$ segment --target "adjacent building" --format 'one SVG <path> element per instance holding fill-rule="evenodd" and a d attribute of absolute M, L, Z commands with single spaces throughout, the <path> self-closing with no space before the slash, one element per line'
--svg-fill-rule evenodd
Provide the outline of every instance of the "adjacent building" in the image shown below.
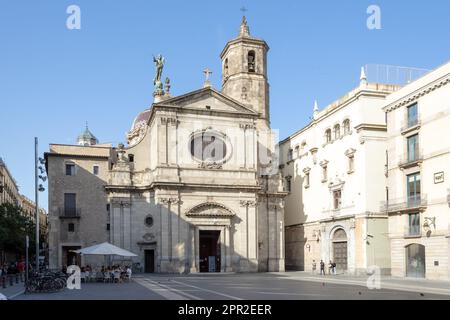
<path fill-rule="evenodd" d="M 101 264 L 105 262 L 86 257 L 78 261 L 72 250 L 107 241 L 139 255 L 132 262 L 146 272 L 188 273 L 193 272 L 230 272 L 284 271 L 284 193 L 276 155 L 277 138 L 269 128 L 269 87 L 267 75 L 267 55 L 269 48 L 265 41 L 252 36 L 244 16 L 238 37 L 227 43 L 221 54 L 222 66 L 222 89 L 213 89 L 208 79 L 210 71 L 205 69 L 206 80 L 202 88 L 176 97 L 170 95 L 170 80 L 160 81 L 164 60 L 160 55 L 154 59 L 157 67 L 153 105 L 136 116 L 127 138 L 128 145 L 120 144 L 116 147 L 99 145 L 97 139 L 88 131 L 79 137 L 77 146 L 51 144 L 46 156 L 49 182 L 50 249 L 50 268 L 73 264 Z"/>
<path fill-rule="evenodd" d="M 385 211 L 389 218 L 389 227 L 390 249 L 393 276 L 418 277 L 432 279 L 450 279 L 450 143 L 448 139 L 450 135 L 450 62 L 405 86 L 387 97 L 384 109 L 387 116 L 388 139 L 387 150 L 387 198 L 382 204 L 380 210 Z"/>
<path fill-rule="evenodd" d="M 20 202 L 20 196 L 18 187 L 16 182 L 11 174 L 2 158 L 0 158 L 0 205 L 4 203 L 9 203 L 18 205 Z"/>
<path fill-rule="evenodd" d="M 368 83 L 363 68 L 359 86 L 320 111 L 316 101 L 314 107 L 312 120 L 309 124 L 280 143 L 280 150 L 283 160 L 281 165 L 287 192 L 285 211 L 286 237 L 286 269 L 311 271 L 314 262 L 318 269 L 321 259 L 328 265 L 329 261 L 335 261 L 339 272 L 366 273 L 367 267 L 378 265 L 383 273 L 389 273 L 390 261 L 387 212 L 380 210 L 379 202 L 385 199 L 385 167 L 387 131 L 384 113 L 382 107 L 387 96 L 400 88 L 398 86 L 373 83 Z"/>

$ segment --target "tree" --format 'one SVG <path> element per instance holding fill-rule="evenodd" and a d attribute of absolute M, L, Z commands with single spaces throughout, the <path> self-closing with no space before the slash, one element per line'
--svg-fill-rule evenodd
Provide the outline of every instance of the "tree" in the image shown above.
<path fill-rule="evenodd" d="M 17 257 L 25 254 L 25 238 L 27 234 L 30 238 L 29 249 L 29 253 L 30 255 L 35 253 L 35 225 L 34 221 L 24 214 L 20 206 L 7 203 L 0 205 L 0 251 L 14 253 Z"/>

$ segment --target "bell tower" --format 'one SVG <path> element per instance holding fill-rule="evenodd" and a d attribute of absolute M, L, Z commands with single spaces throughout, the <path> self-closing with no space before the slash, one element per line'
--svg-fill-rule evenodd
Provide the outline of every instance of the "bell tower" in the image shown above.
<path fill-rule="evenodd" d="M 222 92 L 226 95 L 240 102 L 260 114 L 260 119 L 265 121 L 269 126 L 269 86 L 267 76 L 267 53 L 270 49 L 264 40 L 252 37 L 245 16 L 243 16 L 238 37 L 228 42 L 223 50 L 221 54 L 222 66 Z"/>

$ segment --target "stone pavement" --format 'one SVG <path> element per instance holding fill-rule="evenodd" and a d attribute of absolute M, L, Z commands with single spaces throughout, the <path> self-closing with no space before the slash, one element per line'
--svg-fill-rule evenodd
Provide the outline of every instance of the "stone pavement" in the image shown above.
<path fill-rule="evenodd" d="M 450 281 L 444 280 L 430 280 L 414 278 L 401 278 L 389 276 L 380 276 L 380 283 L 381 289 L 395 290 L 411 292 L 414 292 L 443 295 L 450 295 Z M 323 276 L 316 274 L 312 274 L 308 272 L 302 272 L 297 272 L 273 273 L 270 274 L 276 275 L 281 278 L 287 278 L 298 281 L 316 282 L 358 286 L 367 287 L 367 282 L 370 276 L 354 276 L 342 274 L 336 275 L 327 275 Z"/>
<path fill-rule="evenodd" d="M 61 292 L 50 294 L 23 294 L 18 296 L 13 300 L 159 300 L 256 300 L 260 301 L 269 300 L 450 300 L 450 291 L 434 282 L 432 285 L 422 281 L 420 286 L 416 283 L 421 281 L 404 281 L 396 279 L 385 279 L 381 281 L 382 286 L 381 290 L 372 290 L 366 286 L 366 282 L 363 277 L 333 276 L 320 277 L 311 275 L 307 273 L 287 272 L 289 273 L 230 274 L 199 274 L 181 275 L 155 274 L 135 275 L 130 283 L 116 284 L 94 283 L 82 284 L 82 290 L 65 290 Z M 398 289 L 388 289 L 392 287 L 397 285 Z"/>
<path fill-rule="evenodd" d="M 9 281 L 7 281 L 7 285 L 6 288 L 3 288 L 0 282 L 0 293 L 7 297 L 9 299 L 13 299 L 18 296 L 24 292 L 24 283 L 19 281 L 19 282 L 17 285 L 14 279 L 13 286 L 11 286 L 9 285 Z"/>

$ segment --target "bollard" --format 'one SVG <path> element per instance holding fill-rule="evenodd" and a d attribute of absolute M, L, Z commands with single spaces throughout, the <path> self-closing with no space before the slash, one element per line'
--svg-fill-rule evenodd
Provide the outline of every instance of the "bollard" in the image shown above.
<path fill-rule="evenodd" d="M 1 278 L 2 284 L 2 288 L 5 289 L 6 289 L 6 276 L 2 276 Z"/>
<path fill-rule="evenodd" d="M 16 273 L 15 277 L 16 279 L 16 284 L 19 284 L 19 274 Z"/>

